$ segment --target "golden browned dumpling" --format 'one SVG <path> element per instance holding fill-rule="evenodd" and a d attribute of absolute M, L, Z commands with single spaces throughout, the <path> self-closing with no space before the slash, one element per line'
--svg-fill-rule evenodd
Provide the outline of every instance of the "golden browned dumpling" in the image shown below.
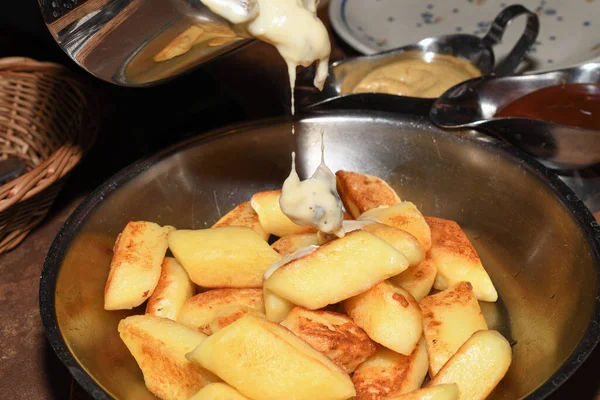
<path fill-rule="evenodd" d="M 114 253 L 110 266 L 110 270 L 105 287 L 104 300 L 104 310 L 112 310 L 131 309 L 140 305 L 152 295 L 159 280 L 161 272 L 161 265 L 168 247 L 167 236 L 175 228 L 167 226 L 162 227 L 155 223 L 144 221 L 130 221 L 118 236 L 113 249 Z"/>
<path fill-rule="evenodd" d="M 455 221 L 431 217 L 426 217 L 426 221 L 431 230 L 432 245 L 428 255 L 437 266 L 438 271 L 433 287 L 438 290 L 444 290 L 459 282 L 470 282 L 478 300 L 493 302 L 497 300 L 498 294 L 475 249 L 466 235 Z"/>
<path fill-rule="evenodd" d="M 160 278 L 156 287 L 152 295 L 148 300 L 146 307 L 146 313 L 174 320 L 177 320 L 178 315 L 181 308 L 186 301 L 195 294 L 196 288 L 194 284 L 189 278 L 184 268 L 172 257 L 165 257 L 162 264 L 162 268 Z"/>
<path fill-rule="evenodd" d="M 195 295 L 185 302 L 179 313 L 178 321 L 203 333 L 209 335 L 212 333 L 210 325 L 220 310 L 230 306 L 242 305 L 254 310 L 264 313 L 264 308 L 263 293 L 261 289 L 248 288 L 246 289 L 227 289 L 214 289 Z"/>
<path fill-rule="evenodd" d="M 209 337 L 186 357 L 214 373 L 245 396 L 255 399 L 267 399 L 271 400 L 327 398 L 333 400 L 347 400 L 356 394 L 349 376 L 327 357 L 316 350 L 281 325 L 250 314 L 246 315 Z"/>
<path fill-rule="evenodd" d="M 170 233 L 168 237 L 168 245 L 175 258 L 185 269 L 192 281 L 202 288 L 257 288 L 261 286 L 264 272 L 276 261 L 281 257 L 253 229 L 246 227 L 227 226 L 218 228 L 194 230 L 181 230 Z"/>
<path fill-rule="evenodd" d="M 212 226 L 212 228 L 216 228 L 228 226 L 248 227 L 254 230 L 262 238 L 266 241 L 268 240 L 270 235 L 263 228 L 260 222 L 257 214 L 252 207 L 249 201 L 240 204 L 230 211 Z"/>
<path fill-rule="evenodd" d="M 386 182 L 379 178 L 374 176 L 353 172 L 340 170 L 336 172 L 337 189 L 344 205 L 347 211 L 356 219 L 364 212 L 371 209 L 384 206 L 391 206 L 401 201 L 399 196 L 396 193 Z"/>
<path fill-rule="evenodd" d="M 269 290 L 291 302 L 309 309 L 317 309 L 322 308 L 330 304 L 334 304 L 363 292 L 383 280 L 400 273 L 409 266 L 406 257 L 389 244 L 376 236 L 365 231 L 359 230 L 347 234 L 343 237 L 329 242 L 321 246 L 313 252 L 303 257 L 295 259 L 273 272 L 264 282 L 264 288 Z"/>
<path fill-rule="evenodd" d="M 383 281 L 372 288 L 343 302 L 344 309 L 357 325 L 364 329 L 371 339 L 400 354 L 410 355 L 421 338 L 423 330 L 421 311 L 417 302 L 406 290 L 395 286 L 387 281 Z"/>
<path fill-rule="evenodd" d="M 281 324 L 287 328 L 314 348 L 327 356 L 348 373 L 354 372 L 355 368 L 375 352 L 376 348 L 373 342 L 364 331 L 360 328 L 347 316 L 339 313 L 328 311 L 311 311 L 301 307 L 295 307 Z"/>
<path fill-rule="evenodd" d="M 187 400 L 250 400 L 245 396 L 240 393 L 234 388 L 225 383 L 220 382 L 216 382 L 208 385 L 203 388 L 195 395 Z"/>
<path fill-rule="evenodd" d="M 512 361 L 512 350 L 510 344 L 499 332 L 492 330 L 483 330 L 475 333 L 468 339 L 448 361 L 431 381 L 426 386 L 433 387 L 438 385 L 454 383 L 458 385 L 459 393 L 459 400 L 485 400 L 492 391 L 505 375 Z"/>
<path fill-rule="evenodd" d="M 389 279 L 391 283 L 406 290 L 418 301 L 419 301 L 430 293 L 437 273 L 437 267 L 433 261 L 428 257 L 418 265 L 412 266 L 400 274 Z"/>
<path fill-rule="evenodd" d="M 162 399 L 186 400 L 206 385 L 221 380 L 210 372 L 186 359 L 186 355 L 206 339 L 205 335 L 169 319 L 146 314 L 127 317 L 119 323 L 118 330 L 121 338 L 135 359 L 143 374 L 146 386 L 153 394 Z"/>
<path fill-rule="evenodd" d="M 421 339 L 412 353 L 408 356 L 397 353 L 382 346 L 379 346 L 376 353 L 356 369 L 352 379 L 357 392 L 356 400 L 387 400 L 404 393 L 408 393 L 421 387 L 428 370 L 428 364 L 427 351 L 424 339 Z"/>
<path fill-rule="evenodd" d="M 382 207 L 369 210 L 363 213 L 358 219 L 361 220 L 372 220 L 404 230 L 414 236 L 419 242 L 424 251 L 428 251 L 431 246 L 431 230 L 425 219 L 421 213 L 413 203 L 406 201 L 389 207 Z"/>
<path fill-rule="evenodd" d="M 302 248 L 307 247 L 313 245 L 318 245 L 317 233 L 307 233 L 305 234 L 300 234 L 283 237 L 274 242 L 271 246 L 274 250 L 282 256 L 290 255 L 294 253 Z"/>
<path fill-rule="evenodd" d="M 424 334 L 427 344 L 430 362 L 430 376 L 434 377 L 443 366 L 458 349 L 474 332 L 488 328 L 470 282 L 461 282 L 446 290 L 424 298 L 419 302 L 423 315 Z"/>

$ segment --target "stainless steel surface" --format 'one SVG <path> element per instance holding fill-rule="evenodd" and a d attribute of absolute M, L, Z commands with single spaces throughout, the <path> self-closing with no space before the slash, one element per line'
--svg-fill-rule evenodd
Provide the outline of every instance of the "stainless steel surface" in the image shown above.
<path fill-rule="evenodd" d="M 239 126 L 194 139 L 127 168 L 100 187 L 73 213 L 53 243 L 43 269 L 40 286 L 40 306 L 48 341 L 75 377 L 96 399 L 152 399 L 144 386 L 141 373 L 116 334 L 117 321 L 132 312 L 108 312 L 103 310 L 103 290 L 111 256 L 111 244 L 129 220 L 148 220 L 183 228 L 207 228 L 237 203 L 248 200 L 256 191 L 279 188 L 290 170 L 291 151 L 296 150 L 300 176 L 307 177 L 320 162 L 321 129 L 325 131 L 326 160 L 332 170 L 347 169 L 377 175 L 389 181 L 403 199 L 412 201 L 427 215 L 453 219 L 463 226 L 479 253 L 500 294 L 499 303 L 482 305 L 491 328 L 500 330 L 513 344 L 514 361 L 505 379 L 489 398 L 494 399 L 543 399 L 566 380 L 592 351 L 599 339 L 598 241 L 600 228 L 586 208 L 556 176 L 538 164 L 518 157 L 522 152 L 487 136 L 471 131 L 442 131 L 431 124 L 425 117 L 356 111 L 306 117 L 295 123 L 297 133 L 292 137 L 288 120 L 277 120 Z"/>
<path fill-rule="evenodd" d="M 328 79 L 323 90 L 319 92 L 312 86 L 312 78 L 314 74 L 314 68 L 308 69 L 299 74 L 297 86 L 297 104 L 301 107 L 307 107 L 335 97 L 357 96 L 351 93 L 355 86 L 371 71 L 383 65 L 397 61 L 416 53 L 425 59 L 430 58 L 434 54 L 441 54 L 450 55 L 466 59 L 481 71 L 482 75 L 487 75 L 493 73 L 497 76 L 504 76 L 514 72 L 536 40 L 539 30 L 539 21 L 537 15 L 520 5 L 513 5 L 503 9 L 495 19 L 489 32 L 482 38 L 474 35 L 464 34 L 455 34 L 423 39 L 417 43 L 392 50 L 372 55 L 349 58 L 334 63 L 330 66 Z M 525 30 L 515 46 L 506 58 L 496 63 L 493 46 L 499 43 L 510 21 L 522 15 L 527 15 L 527 22 Z"/>
<path fill-rule="evenodd" d="M 149 86 L 184 73 L 205 62 L 243 46 L 250 41 L 245 33 L 234 29 L 234 37 L 238 40 L 216 42 L 204 41 L 202 36 L 196 37 L 199 28 L 205 30 L 204 35 L 211 29 L 210 38 L 215 38 L 214 29 L 231 30 L 228 22 L 214 14 L 198 0 L 92 0 L 68 1 L 67 12 L 59 13 L 57 4 L 67 0 L 38 0 L 46 24 L 57 43 L 72 59 L 90 73 L 106 81 L 125 86 Z M 189 47 L 188 51 L 163 61 L 154 61 L 155 56 L 180 35 L 190 29 L 195 30 L 188 38 L 184 38 L 181 48 Z M 228 33 L 222 38 L 231 38 Z"/>
<path fill-rule="evenodd" d="M 600 166 L 597 165 L 592 167 L 584 169 L 557 171 L 559 178 L 568 185 L 582 202 L 594 213 L 600 211 Z"/>
<path fill-rule="evenodd" d="M 484 77 L 471 80 L 456 86 L 445 93 L 433 104 L 430 114 L 432 121 L 437 125 L 444 128 L 472 128 L 496 135 L 525 150 L 537 158 L 548 167 L 560 169 L 573 169 L 586 167 L 600 162 L 600 131 L 579 128 L 526 118 L 494 118 L 495 113 L 504 106 L 525 95 L 539 89 L 564 83 L 600 83 L 600 63 L 589 63 L 580 66 L 547 72 L 500 78 Z"/>

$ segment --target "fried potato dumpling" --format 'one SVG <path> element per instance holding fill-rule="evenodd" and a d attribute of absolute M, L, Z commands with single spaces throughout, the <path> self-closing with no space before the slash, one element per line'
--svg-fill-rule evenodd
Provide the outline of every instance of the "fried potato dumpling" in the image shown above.
<path fill-rule="evenodd" d="M 444 290 L 457 283 L 463 281 L 470 282 L 478 300 L 493 302 L 497 301 L 498 294 L 475 249 L 459 225 L 454 221 L 431 217 L 426 217 L 427 222 L 431 229 L 432 245 L 429 255 L 437 267 L 438 271 L 433 287 L 438 290 Z"/>
<path fill-rule="evenodd" d="M 458 385 L 452 383 L 450 384 L 443 384 L 436 386 L 421 389 L 405 394 L 394 397 L 388 400 L 459 400 L 459 392 Z"/>
<path fill-rule="evenodd" d="M 431 246 L 431 230 L 424 217 L 413 203 L 405 201 L 389 207 L 383 207 L 372 209 L 361 214 L 358 220 L 372 220 L 404 230 L 414 236 L 420 243 L 424 251 L 428 251 Z"/>
<path fill-rule="evenodd" d="M 430 293 L 437 273 L 437 268 L 430 258 L 426 257 L 424 261 L 415 266 L 411 266 L 406 270 L 400 274 L 388 279 L 391 283 L 406 290 L 418 301 L 419 301 Z"/>
<path fill-rule="evenodd" d="M 289 313 L 296 305 L 265 288 L 263 288 L 263 295 L 265 307 L 265 314 L 268 320 L 279 323 L 285 319 Z"/>
<path fill-rule="evenodd" d="M 347 400 L 356 394 L 350 377 L 333 362 L 282 326 L 262 318 L 248 314 L 209 337 L 186 357 L 211 371 L 249 398 L 270 400 L 293 399 L 310 399 L 315 398 L 337 400 Z"/>
<path fill-rule="evenodd" d="M 383 281 L 372 288 L 356 296 L 344 301 L 343 305 L 346 312 L 358 326 L 364 329 L 372 340 L 400 354 L 410 355 L 421 338 L 423 330 L 421 311 L 417 302 L 406 290 L 396 287 L 387 281 Z"/>
<path fill-rule="evenodd" d="M 290 255 L 303 248 L 308 246 L 315 245 L 319 245 L 317 238 L 317 234 L 313 233 L 308 233 L 306 234 L 300 234 L 283 237 L 274 242 L 271 246 L 274 250 L 282 256 Z"/>
<path fill-rule="evenodd" d="M 265 231 L 276 236 L 282 237 L 299 234 L 308 233 L 316 233 L 316 229 L 312 227 L 297 225 L 286 216 L 281 210 L 279 200 L 281 196 L 281 190 L 260 192 L 253 195 L 251 199 L 251 205 L 258 215 L 261 224 Z"/>
<path fill-rule="evenodd" d="M 376 351 L 375 345 L 364 331 L 360 328 L 346 315 L 329 311 L 313 311 L 300 307 L 295 307 L 281 324 L 314 348 L 331 359 L 347 373 L 351 373 L 370 356 Z"/>
<path fill-rule="evenodd" d="M 202 287 L 209 288 L 220 288 L 233 287 L 237 288 L 260 287 L 262 282 L 264 272 L 281 257 L 252 229 L 245 227 L 235 227 L 231 226 L 211 229 L 193 230 L 179 230 L 169 234 L 168 241 L 169 247 L 175 257 L 185 269 L 193 282 Z"/>
<path fill-rule="evenodd" d="M 220 38 L 215 38 L 209 41 L 208 44 L 209 47 L 215 47 L 230 43 L 236 41 L 244 39 L 242 38 L 235 37 L 231 38 L 224 38 L 218 37 Z"/>
<path fill-rule="evenodd" d="M 236 390 L 236 389 L 225 383 L 219 382 L 209 384 L 203 388 L 197 393 L 188 400 L 251 400 L 244 396 Z"/>
<path fill-rule="evenodd" d="M 378 348 L 376 353 L 356 369 L 352 377 L 357 393 L 356 400 L 381 400 L 395 398 L 395 396 L 413 391 L 421 387 L 428 370 L 428 360 L 425 342 L 422 337 L 410 356 L 399 354 L 382 346 Z"/>
<path fill-rule="evenodd" d="M 428 388 L 443 384 L 457 383 L 459 390 L 459 400 L 485 400 L 491 392 L 505 375 L 512 361 L 512 350 L 507 340 L 497 331 L 489 330 L 475 332 L 458 350 L 427 385 Z"/>
<path fill-rule="evenodd" d="M 196 364 L 187 360 L 185 355 L 207 339 L 205 335 L 169 319 L 150 315 L 135 315 L 123 319 L 117 327 L 121 338 L 133 356 L 142 371 L 147 388 L 156 396 L 163 399 L 186 400 L 208 384 L 220 380 L 215 375 Z"/>
<path fill-rule="evenodd" d="M 168 235 L 175 228 L 168 226 L 162 227 L 155 223 L 142 221 L 130 221 L 117 238 L 113 250 L 114 254 L 110 265 L 110 269 L 105 288 L 104 299 L 104 310 L 114 310 L 131 309 L 138 306 L 151 296 L 155 289 L 161 274 L 161 267 L 168 245 L 167 239 Z"/>
<path fill-rule="evenodd" d="M 346 210 L 356 219 L 363 213 L 371 209 L 383 206 L 392 206 L 402 201 L 396 193 L 385 181 L 377 177 L 369 175 L 353 172 L 340 170 L 336 172 L 336 180 L 338 192 Z"/>
<path fill-rule="evenodd" d="M 364 231 L 354 231 L 339 239 L 334 240 L 323 245 L 308 255 L 295 259 L 276 270 L 264 281 L 264 288 L 269 290 L 291 302 L 309 309 L 318 309 L 354 296 L 367 290 L 383 280 L 402 272 L 408 267 L 408 262 L 404 256 L 389 244 L 376 236 Z"/>
<path fill-rule="evenodd" d="M 215 46 L 224 44 L 228 42 L 241 39 L 236 36 L 232 29 L 221 24 L 211 23 L 203 23 L 190 26 L 172 40 L 159 52 L 152 58 L 156 62 L 162 62 L 187 53 L 193 46 L 203 42 L 208 42 L 208 46 Z"/>
<path fill-rule="evenodd" d="M 258 316 L 265 317 L 262 312 L 251 307 L 244 305 L 231 305 L 217 311 L 214 318 L 209 325 L 210 329 L 213 334 L 244 316 L 244 315 L 252 313 L 254 315 Z"/>
<path fill-rule="evenodd" d="M 247 227 L 253 229 L 263 240 L 267 241 L 270 235 L 263 228 L 259 220 L 258 215 L 254 210 L 249 202 L 243 202 L 230 211 L 212 226 L 212 228 L 216 228 L 228 226 Z"/>
<path fill-rule="evenodd" d="M 233 37 L 236 35 L 229 25 L 223 25 L 222 23 L 214 22 L 202 22 L 199 26 L 206 31 L 205 32 L 210 34 L 214 37 Z"/>
<path fill-rule="evenodd" d="M 207 335 L 213 334 L 209 324 L 215 319 L 218 312 L 223 309 L 230 306 L 245 306 L 262 313 L 264 309 L 263 295 L 261 289 L 248 288 L 244 289 L 234 289 L 227 288 L 223 289 L 215 289 L 200 293 L 192 297 L 186 301 L 180 311 L 178 321 L 187 326 L 195 329 Z"/>
<path fill-rule="evenodd" d="M 419 303 L 423 314 L 424 334 L 427 344 L 430 363 L 430 376 L 434 377 L 443 366 L 459 348 L 465 342 L 477 331 L 488 329 L 486 322 L 470 283 L 466 282 L 461 282 L 448 289 L 424 298 Z"/>
<path fill-rule="evenodd" d="M 156 62 L 162 62 L 178 56 L 187 53 L 204 32 L 204 29 L 198 26 L 192 25 L 177 36 L 170 42 L 159 52 L 152 58 Z"/>
<path fill-rule="evenodd" d="M 373 234 L 389 243 L 406 257 L 409 263 L 409 267 L 418 265 L 424 261 L 426 254 L 419 242 L 413 235 L 404 230 L 380 223 L 366 224 L 362 229 Z"/>
<path fill-rule="evenodd" d="M 152 295 L 149 299 L 146 306 L 146 314 L 150 314 L 174 320 L 177 320 L 178 315 L 181 308 L 186 301 L 195 294 L 196 288 L 194 284 L 189 278 L 184 268 L 172 257 L 165 257 L 162 264 L 161 274 L 157 285 Z"/>

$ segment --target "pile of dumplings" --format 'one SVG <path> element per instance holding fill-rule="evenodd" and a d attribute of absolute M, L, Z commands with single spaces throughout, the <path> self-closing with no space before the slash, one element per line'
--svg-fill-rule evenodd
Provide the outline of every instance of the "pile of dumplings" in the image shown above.
<path fill-rule="evenodd" d="M 119 335 L 140 367 L 148 390 L 163 400 L 291 399 L 356 400 L 485 400 L 505 375 L 512 361 L 512 349 L 505 337 L 488 326 L 478 302 L 496 302 L 499 295 L 467 235 L 455 221 L 423 215 L 412 202 L 403 201 L 386 182 L 376 177 L 349 171 L 337 171 L 337 187 L 346 212 L 348 231 L 341 239 L 322 234 L 310 227 L 296 225 L 282 213 L 279 204 L 280 190 L 256 193 L 249 201 L 238 205 L 209 229 L 182 230 L 145 221 L 130 221 L 118 236 L 105 288 L 104 309 L 109 310 L 131 309 L 146 303 L 145 314 L 128 316 L 118 324 Z"/>

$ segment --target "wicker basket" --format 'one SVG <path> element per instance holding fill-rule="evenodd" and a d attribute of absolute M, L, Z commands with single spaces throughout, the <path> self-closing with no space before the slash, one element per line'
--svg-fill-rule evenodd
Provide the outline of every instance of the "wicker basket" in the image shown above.
<path fill-rule="evenodd" d="M 20 57 L 0 59 L 0 160 L 9 156 L 21 158 L 27 164 L 27 172 L 15 179 L 0 186 L 0 254 L 16 247 L 45 216 L 62 185 L 66 174 L 75 166 L 93 143 L 97 133 L 95 97 L 89 96 L 87 87 L 66 69 L 59 65 Z"/>

